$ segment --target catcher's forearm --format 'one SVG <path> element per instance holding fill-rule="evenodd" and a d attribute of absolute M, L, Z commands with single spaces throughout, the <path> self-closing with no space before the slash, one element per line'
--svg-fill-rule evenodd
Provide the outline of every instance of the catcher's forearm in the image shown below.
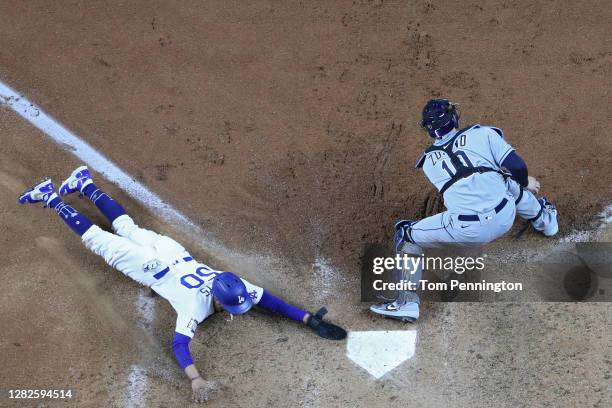
<path fill-rule="evenodd" d="M 527 166 L 523 159 L 513 150 L 506 158 L 501 165 L 509 170 L 512 175 L 512 178 L 516 180 L 522 187 L 527 187 L 528 181 L 528 171 Z"/>

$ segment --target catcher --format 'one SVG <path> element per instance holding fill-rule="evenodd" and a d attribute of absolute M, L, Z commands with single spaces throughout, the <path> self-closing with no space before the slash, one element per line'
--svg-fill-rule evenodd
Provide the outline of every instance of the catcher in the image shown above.
<path fill-rule="evenodd" d="M 21 195 L 19 199 L 20 204 L 42 202 L 56 212 L 72 230 L 80 236 L 85 246 L 94 253 L 103 257 L 109 265 L 151 289 L 170 302 L 178 315 L 172 347 L 177 360 L 191 382 L 194 400 L 201 402 L 208 400 L 211 394 L 220 388 L 217 382 L 204 379 L 194 364 L 189 349 L 189 344 L 195 333 L 198 324 L 214 313 L 224 310 L 233 315 L 240 315 L 249 311 L 254 305 L 308 326 L 321 337 L 333 340 L 343 340 L 347 334 L 345 330 L 324 320 L 325 307 L 313 314 L 289 304 L 259 287 L 252 284 L 230 272 L 217 271 L 193 259 L 183 246 L 170 238 L 139 227 L 120 205 L 95 185 L 87 168 L 81 165 L 60 186 L 59 194 L 63 196 L 78 192 L 91 200 L 111 223 L 115 234 L 103 230 L 60 199 L 51 180 L 47 179 Z"/>
<path fill-rule="evenodd" d="M 448 246 L 480 246 L 499 238 L 511 229 L 517 214 L 545 236 L 550 237 L 558 233 L 557 208 L 544 197 L 536 198 L 541 184 L 533 177 L 528 176 L 527 165 L 506 140 L 501 129 L 477 124 L 473 124 L 460 130 L 458 105 L 444 99 L 434 99 L 427 102 L 422 112 L 421 126 L 431 136 L 433 144 L 420 156 L 415 168 L 422 168 L 428 178 L 444 198 L 445 211 L 418 221 L 402 220 L 395 224 L 395 250 L 397 254 L 418 258 L 423 254 L 423 248 L 442 248 Z M 369 310 L 378 314 L 411 322 L 418 320 L 420 300 L 416 291 L 401 291 L 395 301 L 372 306 Z M 422 263 L 413 262 L 411 267 L 398 271 L 397 280 L 405 280 L 417 288 L 422 275 Z"/>

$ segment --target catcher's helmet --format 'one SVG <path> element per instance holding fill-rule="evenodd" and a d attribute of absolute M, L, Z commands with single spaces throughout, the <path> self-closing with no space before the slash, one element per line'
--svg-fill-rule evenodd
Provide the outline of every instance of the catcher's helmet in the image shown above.
<path fill-rule="evenodd" d="M 449 132 L 454 128 L 458 128 L 459 124 L 459 116 L 458 105 L 446 99 L 433 99 L 428 101 L 423 109 L 422 114 L 421 126 L 428 131 L 429 135 L 434 138 L 440 138 Z"/>
<path fill-rule="evenodd" d="M 226 311 L 233 315 L 240 315 L 249 311 L 254 304 L 249 294 L 245 285 L 239 277 L 230 272 L 223 272 L 214 278 L 212 286 L 212 291 L 213 295 L 219 302 L 223 308 Z"/>

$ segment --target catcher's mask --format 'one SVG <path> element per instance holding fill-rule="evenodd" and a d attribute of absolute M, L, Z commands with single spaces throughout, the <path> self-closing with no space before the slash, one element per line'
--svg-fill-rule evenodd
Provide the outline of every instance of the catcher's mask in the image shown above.
<path fill-rule="evenodd" d="M 254 304 L 249 294 L 245 285 L 240 278 L 231 272 L 222 272 L 214 278 L 212 286 L 212 294 L 226 311 L 233 315 L 240 315 L 249 311 Z"/>
<path fill-rule="evenodd" d="M 421 126 L 428 132 L 430 136 L 437 139 L 441 138 L 455 128 L 458 128 L 459 124 L 459 114 L 458 105 L 446 99 L 433 99 L 428 101 L 423 109 L 422 114 Z"/>

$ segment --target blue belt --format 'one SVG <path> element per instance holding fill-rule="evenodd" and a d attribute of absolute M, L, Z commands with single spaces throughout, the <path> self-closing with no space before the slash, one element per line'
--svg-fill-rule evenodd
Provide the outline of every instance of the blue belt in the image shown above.
<path fill-rule="evenodd" d="M 159 280 L 160 279 L 166 275 L 170 270 L 170 269 L 168 266 L 161 271 L 153 275 L 155 279 Z M 193 260 L 193 258 L 191 257 L 185 257 L 181 259 L 183 260 L 181 261 L 187 262 L 189 262 Z M 181 260 L 177 260 L 171 265 L 175 265 L 180 262 Z"/>
<path fill-rule="evenodd" d="M 457 220 L 464 221 L 479 221 L 480 219 L 481 218 L 477 215 L 459 215 Z M 504 208 L 508 201 L 505 197 L 494 209 L 495 213 L 498 213 Z"/>

